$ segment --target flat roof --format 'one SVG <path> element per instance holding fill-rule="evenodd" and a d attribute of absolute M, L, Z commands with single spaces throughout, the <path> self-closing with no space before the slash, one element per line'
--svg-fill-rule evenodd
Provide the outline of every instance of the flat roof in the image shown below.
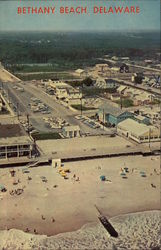
<path fill-rule="evenodd" d="M 2 138 L 22 136 L 26 135 L 26 133 L 22 126 L 19 124 L 0 124 L 0 138 Z"/>
<path fill-rule="evenodd" d="M 71 131 L 78 130 L 76 131 L 80 130 L 80 127 L 77 125 L 73 126 L 67 126 L 63 127 L 63 130 L 67 131 Z"/>
<path fill-rule="evenodd" d="M 145 133 L 149 132 L 150 130 L 152 131 L 157 130 L 157 128 L 153 126 L 148 126 L 144 124 L 140 123 L 139 123 L 136 121 L 132 119 L 129 118 L 119 123 L 118 126 L 119 127 L 131 132 L 132 133 L 138 136 L 140 136 Z"/>
<path fill-rule="evenodd" d="M 33 142 L 31 138 L 29 136 L 25 135 L 26 136 L 11 137 L 1 138 L 0 141 L 0 146 L 8 146 L 15 145 L 28 144 L 32 144 Z"/>

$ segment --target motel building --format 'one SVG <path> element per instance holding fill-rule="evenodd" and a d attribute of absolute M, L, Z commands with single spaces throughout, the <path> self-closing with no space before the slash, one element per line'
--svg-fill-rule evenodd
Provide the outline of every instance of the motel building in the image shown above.
<path fill-rule="evenodd" d="M 26 157 L 31 158 L 32 154 L 33 147 L 34 143 L 32 139 L 25 133 L 19 124 L 3 124 L 5 125 L 0 125 L 0 163 L 2 159 L 3 160 L 8 160 L 12 158 L 19 158 Z"/>
<path fill-rule="evenodd" d="M 153 126 L 148 126 L 144 124 L 138 122 L 134 120 L 129 118 L 121 122 L 117 125 L 117 133 L 135 141 L 139 143 L 149 142 L 153 142 L 160 141 L 161 136 L 160 135 L 160 130 L 157 128 Z"/>

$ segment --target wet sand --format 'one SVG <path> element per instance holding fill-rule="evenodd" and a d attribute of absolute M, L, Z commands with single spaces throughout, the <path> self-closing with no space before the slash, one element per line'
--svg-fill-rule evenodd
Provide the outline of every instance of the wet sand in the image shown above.
<path fill-rule="evenodd" d="M 20 250 L 41 249 L 58 250 L 73 249 L 91 249 L 122 250 L 120 249 L 130 250 L 160 249 L 160 211 L 150 211 L 138 213 L 119 216 L 110 219 L 110 221 L 119 234 L 118 238 L 114 238 L 109 236 L 108 232 L 103 228 L 101 224 L 96 223 L 88 224 L 84 226 L 79 230 L 74 232 L 60 234 L 55 236 L 47 237 L 44 235 L 34 235 L 29 233 L 25 233 L 19 230 L 12 229 L 8 231 L 0 231 L 0 249 L 15 250 L 22 249 Z"/>

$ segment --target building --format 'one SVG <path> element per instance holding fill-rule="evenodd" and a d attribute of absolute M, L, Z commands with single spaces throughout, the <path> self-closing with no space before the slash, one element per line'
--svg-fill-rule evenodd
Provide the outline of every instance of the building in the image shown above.
<path fill-rule="evenodd" d="M 98 77 L 95 82 L 94 85 L 96 87 L 104 89 L 106 88 L 106 82 L 104 78 Z"/>
<path fill-rule="evenodd" d="M 118 67 L 113 67 L 112 66 L 111 71 L 116 72 L 120 72 L 120 68 Z"/>
<path fill-rule="evenodd" d="M 26 156 L 27 157 L 31 157 L 34 143 L 32 139 L 30 138 L 19 124 L 0 124 L 0 159 L 17 158 Z"/>
<path fill-rule="evenodd" d="M 82 69 L 77 69 L 76 71 L 75 69 L 75 74 L 80 77 L 84 78 L 88 76 L 88 75 L 87 71 L 86 71 Z"/>
<path fill-rule="evenodd" d="M 122 64 L 120 67 L 120 73 L 129 73 L 129 66 L 125 64 Z"/>
<path fill-rule="evenodd" d="M 125 136 L 139 143 L 147 142 L 151 142 L 160 141 L 160 130 L 157 128 L 153 126 L 148 126 L 144 124 L 139 123 L 136 121 L 132 119 L 126 119 L 118 124 L 117 129 L 118 134 Z"/>
<path fill-rule="evenodd" d="M 151 94 L 147 93 L 143 92 L 145 93 L 141 93 L 140 95 L 136 95 L 134 98 L 133 102 L 135 106 L 141 105 L 145 105 L 149 104 L 153 101 L 155 96 Z"/>
<path fill-rule="evenodd" d="M 80 135 L 80 130 L 79 126 L 75 125 L 77 126 L 67 126 L 63 127 L 62 132 L 63 136 L 67 138 L 79 137 Z"/>
<path fill-rule="evenodd" d="M 95 67 L 96 70 L 103 73 L 104 72 L 108 70 L 109 68 L 108 64 L 96 64 Z"/>
<path fill-rule="evenodd" d="M 112 93 L 110 97 L 112 101 L 119 101 L 120 99 L 120 94 L 118 93 L 113 93 L 113 95 Z"/>
<path fill-rule="evenodd" d="M 120 108 L 115 107 L 108 104 L 109 105 L 105 105 L 101 106 L 98 112 L 98 119 L 104 123 L 109 123 L 114 126 L 115 126 L 122 121 L 123 121 L 129 118 L 133 118 L 134 114 L 130 112 L 121 110 Z"/>
<path fill-rule="evenodd" d="M 146 125 L 150 125 L 151 123 L 150 124 L 150 119 L 147 117 L 140 115 L 134 115 L 133 119 L 139 123 L 146 124 Z"/>
<path fill-rule="evenodd" d="M 124 94 L 124 92 L 127 88 L 127 86 L 121 85 L 117 88 L 117 92 L 120 94 Z"/>
<path fill-rule="evenodd" d="M 109 78 L 110 79 L 101 78 L 103 77 L 98 77 L 95 82 L 94 84 L 95 86 L 96 87 L 104 89 L 109 88 L 114 89 L 112 88 L 116 88 L 120 85 L 114 80 Z"/>
<path fill-rule="evenodd" d="M 118 82 L 115 82 L 117 81 L 112 79 L 108 78 L 110 79 L 105 79 L 106 84 L 106 88 L 112 88 L 110 89 L 114 88 L 117 88 L 119 86 Z"/>
<path fill-rule="evenodd" d="M 59 99 L 64 101 L 70 105 L 74 105 L 81 104 L 82 94 L 82 90 L 81 92 L 79 88 L 74 88 L 68 84 L 60 81 L 55 81 L 51 83 L 49 83 L 51 89 L 53 89 L 55 96 Z"/>
<path fill-rule="evenodd" d="M 71 88 L 67 89 L 67 96 L 66 100 L 69 105 L 76 105 L 81 104 L 82 97 L 82 93 L 79 88 Z"/>

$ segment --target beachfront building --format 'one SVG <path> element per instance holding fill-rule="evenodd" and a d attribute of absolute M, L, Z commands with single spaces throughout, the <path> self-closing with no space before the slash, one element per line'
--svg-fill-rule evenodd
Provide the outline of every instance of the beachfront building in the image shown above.
<path fill-rule="evenodd" d="M 67 126 L 63 127 L 62 132 L 63 136 L 67 138 L 80 137 L 80 130 L 79 126 L 75 125 L 77 126 Z"/>
<path fill-rule="evenodd" d="M 148 126 L 144 124 L 140 123 L 132 119 L 126 119 L 118 124 L 117 129 L 117 133 L 133 140 L 139 143 L 147 142 L 151 142 L 160 141 L 160 130 L 157 128 L 153 126 Z"/>
<path fill-rule="evenodd" d="M 122 109 L 112 106 L 108 104 L 109 105 L 104 105 L 100 107 L 98 113 L 97 112 L 98 118 L 99 120 L 104 123 L 108 123 L 114 126 L 115 126 L 122 121 L 123 121 L 129 118 L 133 118 L 134 114 L 130 112 L 126 111 L 123 111 Z"/>
<path fill-rule="evenodd" d="M 0 127 L 0 160 L 3 159 L 15 158 L 24 157 L 31 157 L 34 143 L 32 139 L 30 138 L 19 124 L 1 124 Z"/>

